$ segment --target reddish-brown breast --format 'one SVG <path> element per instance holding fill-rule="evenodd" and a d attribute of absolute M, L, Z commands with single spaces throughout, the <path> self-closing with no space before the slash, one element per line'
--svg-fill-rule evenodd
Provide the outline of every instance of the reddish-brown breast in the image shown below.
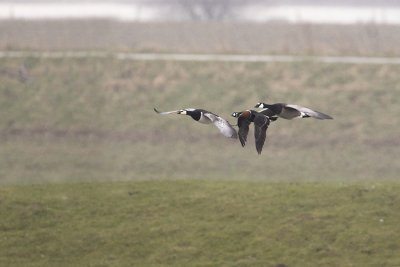
<path fill-rule="evenodd" d="M 248 110 L 244 111 L 243 111 L 240 116 L 240 117 L 249 118 L 251 117 L 251 112 Z"/>

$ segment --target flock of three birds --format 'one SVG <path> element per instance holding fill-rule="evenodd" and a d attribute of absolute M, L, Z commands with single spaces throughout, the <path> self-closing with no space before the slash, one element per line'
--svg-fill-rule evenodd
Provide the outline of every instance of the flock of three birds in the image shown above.
<path fill-rule="evenodd" d="M 224 136 L 236 139 L 238 136 L 242 146 L 244 147 L 246 142 L 250 124 L 254 122 L 254 127 L 255 145 L 258 153 L 260 155 L 266 138 L 266 131 L 271 121 L 275 121 L 280 117 L 289 120 L 295 118 L 309 118 L 309 117 L 323 120 L 324 119 L 332 119 L 332 117 L 323 113 L 304 107 L 298 105 L 282 103 L 271 104 L 261 103 L 257 103 L 254 107 L 263 109 L 259 111 L 251 110 L 247 110 L 239 112 L 235 112 L 231 115 L 237 119 L 237 125 L 239 129 L 237 132 L 228 121 L 213 113 L 202 109 L 198 109 L 188 108 L 179 110 L 160 112 L 154 107 L 155 112 L 162 115 L 171 114 L 179 114 L 191 116 L 196 121 L 206 124 L 213 123 L 220 131 Z"/>

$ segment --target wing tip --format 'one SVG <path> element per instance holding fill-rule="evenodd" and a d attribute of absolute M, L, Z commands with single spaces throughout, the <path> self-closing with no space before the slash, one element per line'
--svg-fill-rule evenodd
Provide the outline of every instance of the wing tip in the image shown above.
<path fill-rule="evenodd" d="M 332 119 L 334 118 L 328 115 L 323 113 L 319 113 L 318 116 L 318 118 L 323 120 L 326 119 Z"/>
<path fill-rule="evenodd" d="M 261 154 L 263 147 L 264 144 L 260 145 L 262 144 L 256 144 L 256 148 L 258 155 L 262 155 Z"/>
<path fill-rule="evenodd" d="M 239 137 L 240 142 L 243 148 L 244 146 L 245 148 L 246 140 L 243 140 L 245 139 Z"/>

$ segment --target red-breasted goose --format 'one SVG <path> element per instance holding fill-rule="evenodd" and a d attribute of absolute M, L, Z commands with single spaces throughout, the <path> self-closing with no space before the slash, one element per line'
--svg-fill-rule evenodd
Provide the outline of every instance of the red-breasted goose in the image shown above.
<path fill-rule="evenodd" d="M 254 132 L 256 149 L 259 155 L 261 154 L 263 146 L 265 142 L 267 129 L 271 121 L 275 121 L 278 117 L 270 117 L 266 115 L 262 112 L 258 112 L 253 110 L 247 110 L 240 112 L 235 112 L 231 115 L 239 119 L 237 124 L 239 128 L 238 135 L 242 146 L 244 147 L 247 140 L 247 136 L 249 131 L 249 126 L 253 121 L 254 125 Z"/>

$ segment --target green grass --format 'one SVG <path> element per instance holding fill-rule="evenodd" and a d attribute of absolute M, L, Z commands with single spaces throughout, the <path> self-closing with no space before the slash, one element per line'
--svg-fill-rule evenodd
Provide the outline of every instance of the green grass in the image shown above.
<path fill-rule="evenodd" d="M 400 266 L 399 223 L 399 185 L 394 183 L 293 183 L 183 181 L 164 181 L 88 183 L 50 185 L 4 186 L 0 188 L 0 265 L 5 266 L 228 266 L 274 266 L 279 263 L 289 266 Z"/>

